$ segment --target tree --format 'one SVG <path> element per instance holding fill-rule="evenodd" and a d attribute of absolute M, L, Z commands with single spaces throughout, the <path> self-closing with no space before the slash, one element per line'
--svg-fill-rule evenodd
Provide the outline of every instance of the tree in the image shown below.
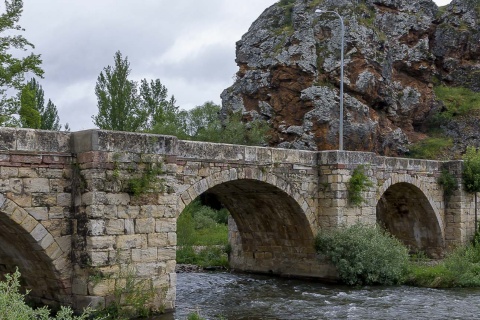
<path fill-rule="evenodd" d="M 25 85 L 20 94 L 20 104 L 19 115 L 20 119 L 19 119 L 21 127 L 28 128 L 39 129 L 41 125 L 41 117 L 40 113 L 37 108 L 36 103 L 36 98 L 35 91 L 29 85 Z"/>
<path fill-rule="evenodd" d="M 57 108 L 53 102 L 49 99 L 46 107 L 41 115 L 41 119 L 42 123 L 41 125 L 41 129 L 46 130 L 50 130 L 57 131 L 61 130 L 61 126 L 62 127 L 59 123 L 59 119 L 58 112 Z M 67 130 L 67 123 L 65 126 L 65 130 Z"/>
<path fill-rule="evenodd" d="M 149 83 L 146 79 L 142 79 L 140 86 L 140 95 L 143 113 L 144 111 L 146 115 L 146 121 L 144 127 L 146 131 L 154 132 L 160 134 L 174 135 L 180 138 L 187 138 L 186 127 L 186 119 L 187 113 L 180 110 L 176 103 L 174 96 L 168 97 L 168 89 L 161 83 L 160 79 L 152 80 Z"/>
<path fill-rule="evenodd" d="M 30 48 L 34 48 L 33 44 L 29 42 L 21 35 L 14 35 L 15 31 L 25 31 L 18 24 L 23 8 L 23 0 L 5 0 L 5 7 L 6 11 L 0 15 L 0 32 L 3 36 L 0 37 L 0 125 L 15 125 L 16 121 L 13 115 L 19 112 L 19 103 L 17 97 L 8 95 L 12 90 L 21 91 L 24 83 L 24 78 L 25 74 L 30 72 L 40 77 L 43 75 L 43 71 L 40 67 L 41 62 L 40 55 L 30 54 L 20 58 L 13 55 L 9 50 L 14 49 L 18 52 L 19 50 L 26 51 Z M 34 113 L 29 109 L 23 110 L 24 114 L 29 114 L 33 117 L 29 121 L 35 118 Z"/>
<path fill-rule="evenodd" d="M 40 84 L 33 77 L 23 88 L 20 94 L 20 102 L 19 117 L 20 125 L 25 128 L 29 128 L 38 129 L 58 131 L 62 129 L 59 123 L 58 111 L 57 108 L 50 99 L 45 108 L 44 91 Z"/>
<path fill-rule="evenodd" d="M 248 122 L 243 122 L 243 117 L 241 112 L 235 112 L 229 113 L 223 123 L 220 118 L 220 106 L 211 102 L 207 102 L 202 105 L 189 110 L 187 122 L 187 132 L 192 140 L 225 143 L 248 145 L 261 145 L 265 144 L 266 139 L 269 128 L 268 123 L 263 120 L 255 120 Z"/>
<path fill-rule="evenodd" d="M 95 125 L 102 129 L 134 132 L 143 128 L 147 118 L 147 113 L 143 110 L 137 90 L 137 84 L 133 81 L 129 80 L 128 77 L 131 71 L 129 67 L 128 57 L 122 58 L 121 52 L 117 51 L 114 56 L 114 67 L 108 66 L 102 71 L 97 79 L 95 90 L 97 98 L 98 114 L 92 117 Z"/>
<path fill-rule="evenodd" d="M 221 140 L 220 136 L 223 127 L 219 117 L 220 110 L 220 106 L 210 101 L 211 102 L 206 102 L 202 105 L 194 108 L 189 111 L 188 126 L 188 133 L 194 140 L 205 141 L 217 140 Z"/>
<path fill-rule="evenodd" d="M 471 146 L 472 147 L 467 147 L 466 152 L 463 157 L 464 162 L 464 166 L 462 175 L 465 189 L 468 192 L 474 193 L 475 197 L 475 229 L 478 233 L 478 225 L 477 202 L 477 193 L 480 192 L 480 152 L 475 147 Z"/>

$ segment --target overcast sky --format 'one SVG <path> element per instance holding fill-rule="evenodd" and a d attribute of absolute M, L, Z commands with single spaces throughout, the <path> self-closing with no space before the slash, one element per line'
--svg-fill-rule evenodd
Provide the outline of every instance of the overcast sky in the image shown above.
<path fill-rule="evenodd" d="M 45 77 L 39 81 L 45 92 L 45 98 L 50 99 L 58 106 L 61 124 L 68 122 L 73 131 L 94 128 L 91 116 L 97 113 L 96 99 L 94 89 L 97 77 L 104 67 L 113 64 L 114 53 L 119 49 L 128 58 L 132 72 L 130 77 L 134 80 L 159 78 L 175 97 L 179 106 L 186 110 L 210 100 L 220 104 L 220 93 L 233 83 L 233 77 L 238 68 L 235 63 L 235 44 L 248 29 L 251 24 L 263 11 L 278 0 L 176 0 L 24 0 L 24 10 L 19 24 L 25 29 L 24 36 L 36 46 L 34 52 L 42 55 Z M 438 5 L 449 4 L 447 0 L 435 0 Z"/>

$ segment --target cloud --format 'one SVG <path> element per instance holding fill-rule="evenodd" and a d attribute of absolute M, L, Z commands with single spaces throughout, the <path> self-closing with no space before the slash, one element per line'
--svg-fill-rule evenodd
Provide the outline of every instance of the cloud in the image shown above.
<path fill-rule="evenodd" d="M 104 67 L 113 64 L 114 53 L 119 50 L 129 59 L 132 79 L 160 79 L 182 108 L 190 108 L 210 100 L 220 104 L 219 94 L 232 84 L 234 74 L 238 69 L 235 63 L 235 44 L 260 14 L 278 0 L 210 0 L 200 1 L 180 0 L 176 1 L 166 0 L 24 0 L 24 11 L 19 24 L 26 29 L 24 36 L 37 47 L 34 52 L 42 55 L 45 78 L 39 81 L 44 88 L 46 99 L 50 98 L 58 107 L 62 123 L 69 122 L 73 131 L 93 127 L 91 116 L 97 113 L 96 100 L 94 89 L 97 78 Z"/>

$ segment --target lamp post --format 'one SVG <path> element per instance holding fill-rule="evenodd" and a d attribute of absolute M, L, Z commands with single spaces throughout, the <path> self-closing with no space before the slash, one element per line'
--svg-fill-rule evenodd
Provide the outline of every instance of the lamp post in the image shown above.
<path fill-rule="evenodd" d="M 343 98 L 344 92 L 343 94 L 344 74 L 344 25 L 343 18 L 335 11 L 330 11 L 322 10 L 317 8 L 314 12 L 318 15 L 325 13 L 333 13 L 337 15 L 340 20 L 341 28 L 341 64 L 340 87 L 340 108 L 339 131 L 339 151 L 343 151 L 343 120 L 344 116 L 343 103 Z"/>

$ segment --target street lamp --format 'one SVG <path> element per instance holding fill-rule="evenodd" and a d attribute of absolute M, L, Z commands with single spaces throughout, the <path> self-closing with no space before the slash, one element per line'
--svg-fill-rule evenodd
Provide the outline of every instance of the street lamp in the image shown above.
<path fill-rule="evenodd" d="M 335 11 L 330 11 L 322 10 L 317 8 L 314 12 L 318 15 L 325 13 L 333 13 L 337 15 L 340 20 L 341 28 L 341 64 L 340 87 L 340 108 L 339 131 L 339 151 L 343 151 L 343 120 L 344 116 L 343 103 L 343 95 L 344 73 L 344 25 L 343 18 Z"/>

